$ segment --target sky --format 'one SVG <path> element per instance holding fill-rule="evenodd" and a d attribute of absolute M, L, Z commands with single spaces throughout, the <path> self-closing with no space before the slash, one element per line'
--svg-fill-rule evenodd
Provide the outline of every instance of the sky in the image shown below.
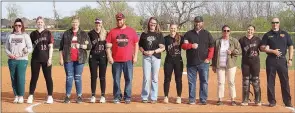
<path fill-rule="evenodd" d="M 53 2 L 2 2 L 2 18 L 7 18 L 7 12 L 6 8 L 10 3 L 14 3 L 21 7 L 21 17 L 25 17 L 31 19 L 35 18 L 39 16 L 45 17 L 48 18 L 52 18 L 54 17 L 53 10 Z M 82 7 L 88 5 L 94 8 L 99 6 L 98 5 L 96 2 L 56 2 L 56 9 L 60 15 L 61 17 L 73 15 L 77 9 L 81 8 Z M 127 2 L 129 3 L 127 4 L 135 9 L 136 5 L 136 2 Z"/>

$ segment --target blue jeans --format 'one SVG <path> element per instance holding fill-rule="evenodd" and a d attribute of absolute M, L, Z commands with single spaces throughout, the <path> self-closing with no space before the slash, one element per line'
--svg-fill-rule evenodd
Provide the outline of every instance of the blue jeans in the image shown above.
<path fill-rule="evenodd" d="M 151 95 L 151 100 L 157 100 L 158 94 L 158 75 L 160 67 L 161 61 L 161 59 L 159 59 L 154 56 L 145 56 L 144 54 L 143 59 L 143 78 L 142 89 L 141 96 L 142 100 L 148 100 L 149 94 L 150 91 Z M 151 84 L 151 91 L 150 88 L 150 82 Z"/>
<path fill-rule="evenodd" d="M 195 102 L 196 98 L 196 86 L 197 72 L 199 72 L 200 86 L 199 94 L 200 102 L 205 102 L 207 101 L 208 93 L 208 83 L 209 63 L 203 63 L 196 66 L 187 66 L 188 74 L 189 96 L 189 101 L 191 102 Z"/>
<path fill-rule="evenodd" d="M 121 75 L 121 74 L 123 70 L 125 82 L 124 96 L 124 100 L 131 100 L 132 88 L 133 69 L 133 65 L 132 61 L 128 61 L 126 62 L 114 62 L 112 65 L 113 84 L 113 93 L 114 101 L 118 101 L 121 100 L 122 97 L 120 85 Z"/>
<path fill-rule="evenodd" d="M 72 85 L 73 80 L 75 80 L 76 92 L 77 96 L 82 96 L 82 78 L 81 78 L 83 70 L 84 64 L 80 63 L 79 64 L 76 60 L 75 62 L 66 62 L 64 63 L 64 67 L 66 74 L 66 95 L 69 96 L 71 95 Z"/>

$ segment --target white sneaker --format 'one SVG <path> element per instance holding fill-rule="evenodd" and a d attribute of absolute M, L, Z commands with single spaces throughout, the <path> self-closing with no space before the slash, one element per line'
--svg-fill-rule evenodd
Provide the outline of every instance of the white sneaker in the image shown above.
<path fill-rule="evenodd" d="M 23 96 L 20 96 L 18 99 L 18 103 L 20 104 L 24 103 L 24 99 Z"/>
<path fill-rule="evenodd" d="M 48 104 L 52 104 L 53 102 L 53 97 L 52 96 L 48 96 L 47 99 L 46 103 Z"/>
<path fill-rule="evenodd" d="M 34 103 L 33 102 L 33 95 L 29 95 L 28 100 L 27 98 L 27 103 L 30 104 Z"/>
<path fill-rule="evenodd" d="M 15 96 L 13 103 L 17 103 L 18 101 L 18 96 Z"/>
<path fill-rule="evenodd" d="M 104 96 L 101 96 L 100 101 L 100 103 L 105 103 L 106 101 Z"/>
<path fill-rule="evenodd" d="M 92 103 L 95 103 L 96 101 L 95 95 L 94 97 L 93 95 L 90 99 L 91 104 Z"/>
<path fill-rule="evenodd" d="M 164 99 L 164 103 L 167 103 L 165 104 L 169 103 L 169 100 L 167 96 L 165 96 Z"/>
<path fill-rule="evenodd" d="M 177 104 L 181 104 L 181 97 L 177 97 L 176 102 Z"/>

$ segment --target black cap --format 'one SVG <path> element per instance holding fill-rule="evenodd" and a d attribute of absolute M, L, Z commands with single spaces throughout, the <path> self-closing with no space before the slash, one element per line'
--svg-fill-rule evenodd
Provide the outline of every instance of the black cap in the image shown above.
<path fill-rule="evenodd" d="M 203 17 L 201 16 L 196 16 L 194 19 L 195 22 L 203 22 Z"/>

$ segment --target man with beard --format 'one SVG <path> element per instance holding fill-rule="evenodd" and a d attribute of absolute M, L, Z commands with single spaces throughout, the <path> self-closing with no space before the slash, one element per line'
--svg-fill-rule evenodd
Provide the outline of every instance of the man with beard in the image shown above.
<path fill-rule="evenodd" d="M 124 99 L 126 104 L 130 104 L 131 100 L 132 85 L 133 71 L 133 64 L 137 62 L 138 44 L 139 39 L 136 32 L 133 28 L 126 26 L 125 21 L 125 17 L 122 13 L 118 13 L 116 16 L 117 23 L 117 27 L 112 29 L 109 33 L 106 40 L 107 51 L 108 61 L 112 65 L 113 85 L 113 91 L 114 103 L 116 104 L 120 103 L 121 99 L 122 99 L 122 95 L 120 87 L 120 80 L 122 71 L 123 71 L 125 80 Z"/>
<path fill-rule="evenodd" d="M 186 49 L 187 65 L 188 74 L 189 94 L 189 104 L 195 104 L 196 98 L 196 82 L 197 72 L 199 72 L 200 86 L 199 96 L 200 104 L 202 105 L 206 105 L 207 103 L 208 91 L 208 77 L 210 60 L 212 59 L 214 51 L 214 46 L 213 48 L 214 41 L 212 36 L 209 31 L 203 29 L 203 24 L 204 26 L 203 18 L 200 16 L 198 16 L 194 18 L 195 26 L 194 24 L 194 29 L 189 31 L 185 33 L 184 38 L 184 44 L 183 42 L 182 47 L 185 51 Z"/>

